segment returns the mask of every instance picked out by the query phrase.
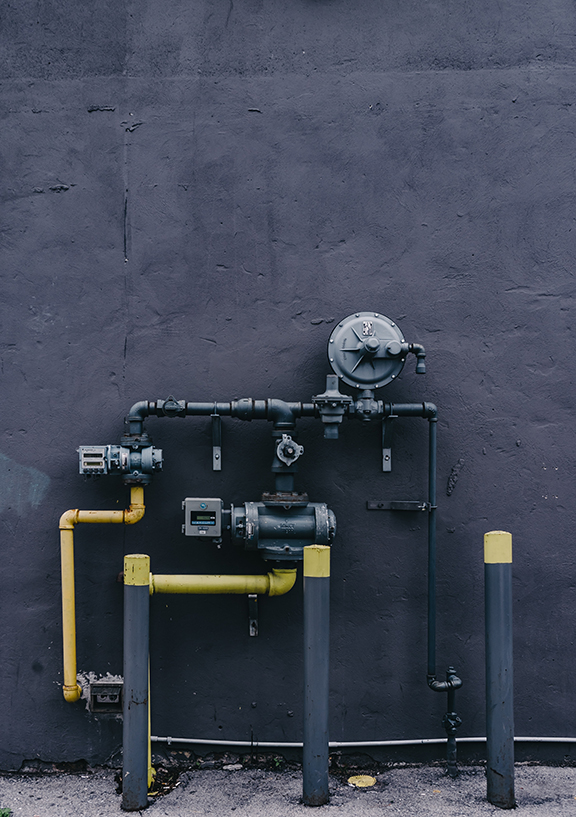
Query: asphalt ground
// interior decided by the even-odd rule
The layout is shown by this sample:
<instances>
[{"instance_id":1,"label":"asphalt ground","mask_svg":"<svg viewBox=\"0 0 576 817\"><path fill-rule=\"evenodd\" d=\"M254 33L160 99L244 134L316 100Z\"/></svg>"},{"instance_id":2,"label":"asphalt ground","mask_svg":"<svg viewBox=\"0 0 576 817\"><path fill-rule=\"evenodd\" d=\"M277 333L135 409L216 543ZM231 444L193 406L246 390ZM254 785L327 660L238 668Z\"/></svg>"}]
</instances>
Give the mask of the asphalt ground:
<instances>
[{"instance_id":1,"label":"asphalt ground","mask_svg":"<svg viewBox=\"0 0 576 817\"><path fill-rule=\"evenodd\" d=\"M330 778L330 802L322 807L310 808L302 804L302 775L296 766L288 766L282 771L259 768L246 768L235 762L232 769L202 768L170 773L165 793L151 797L148 809L136 813L157 817L188 817L199 815L210 817L260 817L323 816L370 817L378 815L406 815L456 817L507 813L487 802L485 769L481 766L462 767L456 779L449 778L442 766L392 767L374 774L376 784L360 790L347 783L347 773L341 770ZM117 790L117 772L111 769L87 769L83 773L23 774L6 773L0 776L0 809L10 809L14 817L98 817L127 814L121 808L121 797ZM553 817L557 815L576 815L576 768L520 764L515 769L516 814L526 817Z\"/></svg>"}]
</instances>

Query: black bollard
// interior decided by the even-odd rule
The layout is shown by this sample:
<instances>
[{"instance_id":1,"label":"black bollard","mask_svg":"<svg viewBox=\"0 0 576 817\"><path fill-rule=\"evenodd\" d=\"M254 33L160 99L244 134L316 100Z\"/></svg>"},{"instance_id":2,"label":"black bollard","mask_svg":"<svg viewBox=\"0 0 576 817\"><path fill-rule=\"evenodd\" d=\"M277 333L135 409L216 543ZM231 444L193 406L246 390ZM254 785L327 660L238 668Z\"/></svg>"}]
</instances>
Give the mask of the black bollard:
<instances>
[{"instance_id":1,"label":"black bollard","mask_svg":"<svg viewBox=\"0 0 576 817\"><path fill-rule=\"evenodd\" d=\"M330 579L330 547L317 545L304 547L304 693L303 790L304 805L317 806L327 803L329 798L328 774L329 756L328 714L329 702L329 601Z\"/></svg>"},{"instance_id":2,"label":"black bollard","mask_svg":"<svg viewBox=\"0 0 576 817\"><path fill-rule=\"evenodd\" d=\"M129 811L144 809L148 804L148 738L149 720L148 703L149 607L150 558L144 554L125 555L124 564L124 671L122 809Z\"/></svg>"},{"instance_id":3,"label":"black bollard","mask_svg":"<svg viewBox=\"0 0 576 817\"><path fill-rule=\"evenodd\" d=\"M515 807L514 783L513 660L512 603L512 534L502 531L492 531L484 535L486 666L487 777L487 798L493 805L505 809Z\"/></svg>"}]
</instances>

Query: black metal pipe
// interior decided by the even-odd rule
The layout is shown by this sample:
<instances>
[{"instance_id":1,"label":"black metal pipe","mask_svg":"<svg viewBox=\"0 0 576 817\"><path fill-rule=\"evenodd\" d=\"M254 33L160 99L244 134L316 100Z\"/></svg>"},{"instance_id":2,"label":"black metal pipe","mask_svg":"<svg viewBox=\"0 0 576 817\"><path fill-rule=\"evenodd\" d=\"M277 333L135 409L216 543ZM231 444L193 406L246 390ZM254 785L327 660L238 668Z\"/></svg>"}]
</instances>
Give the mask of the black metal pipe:
<instances>
[{"instance_id":1,"label":"black metal pipe","mask_svg":"<svg viewBox=\"0 0 576 817\"><path fill-rule=\"evenodd\" d=\"M328 725L329 703L329 601L330 579L330 550L328 546L313 545L304 547L304 693L303 776L303 801L305 805L318 806L328 802L329 796L328 770L329 766L329 742Z\"/></svg>"},{"instance_id":2,"label":"black metal pipe","mask_svg":"<svg viewBox=\"0 0 576 817\"><path fill-rule=\"evenodd\" d=\"M134 404L130 409L127 420L129 429L129 434L133 436L138 436L142 434L143 430L143 421L149 414L149 405L148 401L141 401Z\"/></svg>"},{"instance_id":3,"label":"black metal pipe","mask_svg":"<svg viewBox=\"0 0 576 817\"><path fill-rule=\"evenodd\" d=\"M494 531L484 535L486 671L487 778L487 798L494 805L506 809L515 807L514 784L514 730L513 707L513 644L512 621L512 537L508 532Z\"/></svg>"},{"instance_id":4,"label":"black metal pipe","mask_svg":"<svg viewBox=\"0 0 576 817\"><path fill-rule=\"evenodd\" d=\"M461 719L455 711L455 691L462 686L462 682L453 667L449 667L444 682L436 678L436 549L437 473L437 414L436 407L428 404L434 410L429 413L429 460L428 493L429 512L428 517L428 612L427 665L427 683L431 690L437 692L447 691L447 710L441 721L447 735L447 772L452 777L457 777L457 759L456 730L461 724Z\"/></svg>"},{"instance_id":5,"label":"black metal pipe","mask_svg":"<svg viewBox=\"0 0 576 817\"><path fill-rule=\"evenodd\" d=\"M455 711L456 705L456 694L457 682L461 683L460 679L457 678L456 671L453 667L449 667L446 674L446 681L449 685L447 692L447 710L442 720L442 724L446 731L447 735L447 770L450 777L454 778L458 776L457 761L456 731L461 724L461 719Z\"/></svg>"},{"instance_id":6,"label":"black metal pipe","mask_svg":"<svg viewBox=\"0 0 576 817\"><path fill-rule=\"evenodd\" d=\"M427 671L429 679L435 678L436 668L436 500L437 442L437 418L434 416L429 419L429 454L428 495L429 508L428 521L428 611Z\"/></svg>"},{"instance_id":7,"label":"black metal pipe","mask_svg":"<svg viewBox=\"0 0 576 817\"><path fill-rule=\"evenodd\" d=\"M293 427L294 420L300 417L314 417L320 414L314 403L288 402L278 399L256 400L248 398L226 402L198 402L178 401L170 398L165 401L139 401L130 408L127 419L130 427L130 433L135 435L142 432L142 425L147 416L171 417L219 415L224 416L231 416L244 420L261 419L270 420L280 427Z\"/></svg>"},{"instance_id":8,"label":"black metal pipe","mask_svg":"<svg viewBox=\"0 0 576 817\"><path fill-rule=\"evenodd\" d=\"M437 417L437 407L432 403L425 402L421 403L411 403L407 404L397 403L384 403L384 416L401 416L422 417L428 419L432 419Z\"/></svg>"},{"instance_id":9,"label":"black metal pipe","mask_svg":"<svg viewBox=\"0 0 576 817\"><path fill-rule=\"evenodd\" d=\"M409 351L414 354L417 358L416 373L423 374L426 372L425 361L426 353L423 344L409 344Z\"/></svg>"},{"instance_id":10,"label":"black metal pipe","mask_svg":"<svg viewBox=\"0 0 576 817\"><path fill-rule=\"evenodd\" d=\"M125 556L124 563L124 667L122 809L129 811L141 810L148 806L148 727L149 721L148 678L149 630L149 592L150 558L144 555L134 554Z\"/></svg>"}]
</instances>

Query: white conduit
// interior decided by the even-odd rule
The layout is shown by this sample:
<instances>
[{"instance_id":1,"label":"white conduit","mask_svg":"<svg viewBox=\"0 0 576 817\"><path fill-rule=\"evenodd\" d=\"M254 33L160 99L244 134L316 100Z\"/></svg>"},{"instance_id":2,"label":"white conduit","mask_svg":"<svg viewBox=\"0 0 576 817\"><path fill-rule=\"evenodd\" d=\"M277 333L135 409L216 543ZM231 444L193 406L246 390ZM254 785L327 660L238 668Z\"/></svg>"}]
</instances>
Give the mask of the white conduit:
<instances>
[{"instance_id":1,"label":"white conduit","mask_svg":"<svg viewBox=\"0 0 576 817\"><path fill-rule=\"evenodd\" d=\"M302 742L235 741L183 738L151 736L151 742L173 744L171 743L223 746L234 746L252 748L303 748ZM425 745L446 743L446 738L435 738L431 739L423 739L351 742L329 741L330 748L356 748L363 747ZM576 737L523 737L514 737L514 742L553 743L576 743ZM486 742L486 737L462 737L456 739L457 743L469 743Z\"/></svg>"}]
</instances>

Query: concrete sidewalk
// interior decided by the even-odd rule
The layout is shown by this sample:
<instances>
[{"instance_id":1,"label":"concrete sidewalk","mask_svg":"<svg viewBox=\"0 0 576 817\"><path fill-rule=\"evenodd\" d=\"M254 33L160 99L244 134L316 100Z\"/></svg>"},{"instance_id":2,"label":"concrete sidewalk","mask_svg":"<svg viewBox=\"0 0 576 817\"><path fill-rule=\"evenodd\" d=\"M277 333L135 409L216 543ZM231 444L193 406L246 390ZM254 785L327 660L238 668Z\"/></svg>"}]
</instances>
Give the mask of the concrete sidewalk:
<instances>
[{"instance_id":1,"label":"concrete sidewalk","mask_svg":"<svg viewBox=\"0 0 576 817\"><path fill-rule=\"evenodd\" d=\"M330 777L331 798L329 804L314 810L301 804L302 782L300 770L278 772L256 769L201 769L182 772L176 785L169 793L150 799L150 808L140 813L155 817L187 817L191 815L247 817L282 817L339 814L348 817L369 817L379 815L406 815L456 817L506 813L486 802L486 780L483 766L462 767L458 779L450 779L440 765L392 768L376 775L377 783L372 788L360 789L351 787L344 776ZM124 814L116 790L115 771L108 769L98 769L82 774L55 774L49 775L5 774L0 777L0 808L10 808L15 817L99 817ZM576 815L576 768L524 765L516 766L516 795L518 807L525 817L553 817L557 815Z\"/></svg>"}]
</instances>

